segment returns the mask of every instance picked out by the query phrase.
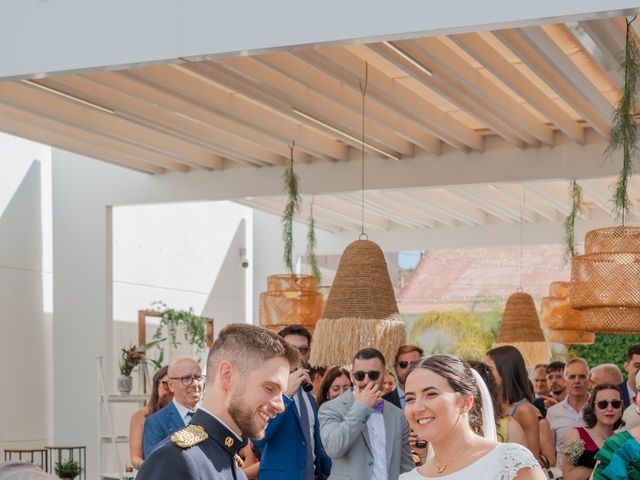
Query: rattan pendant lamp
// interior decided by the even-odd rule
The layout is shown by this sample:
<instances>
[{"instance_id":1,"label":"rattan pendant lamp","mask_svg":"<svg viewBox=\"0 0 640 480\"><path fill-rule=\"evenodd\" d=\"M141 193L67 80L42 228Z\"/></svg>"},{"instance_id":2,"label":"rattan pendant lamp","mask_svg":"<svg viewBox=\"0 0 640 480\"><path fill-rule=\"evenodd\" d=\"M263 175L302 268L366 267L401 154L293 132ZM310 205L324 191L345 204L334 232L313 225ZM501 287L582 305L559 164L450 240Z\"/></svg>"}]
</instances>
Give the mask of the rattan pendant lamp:
<instances>
[{"instance_id":1,"label":"rattan pendant lamp","mask_svg":"<svg viewBox=\"0 0 640 480\"><path fill-rule=\"evenodd\" d=\"M585 239L585 255L575 256L572 265L570 293L571 305L582 312L582 324L585 329L595 332L628 334L640 332L640 227L626 226L625 222L629 219L631 206L627 188L633 165L638 156L637 128L634 118L636 111L636 85L640 64L637 47L630 27L635 18L627 23L624 71L625 81L622 97L616 109L608 147L604 154L609 155L622 148L623 163L615 188L613 199L616 215L621 222L621 226L598 229L587 233Z\"/></svg>"},{"instance_id":2,"label":"rattan pendant lamp","mask_svg":"<svg viewBox=\"0 0 640 480\"><path fill-rule=\"evenodd\" d=\"M549 289L549 296L543 298L541 302L541 316L540 314L541 325L549 342L567 344L593 344L595 341L595 333L583 330L581 316L581 312L572 308L568 297L570 283L565 281L557 281L551 283Z\"/></svg>"},{"instance_id":3,"label":"rattan pendant lamp","mask_svg":"<svg viewBox=\"0 0 640 480\"><path fill-rule=\"evenodd\" d=\"M494 347L510 345L518 349L524 358L527 368L540 363L548 363L550 356L550 350L543 333L533 299L530 294L522 291L522 253L524 238L524 208L525 200L523 191L523 200L521 210L521 248L520 271L520 289L508 298L500 327Z\"/></svg>"},{"instance_id":4,"label":"rattan pendant lamp","mask_svg":"<svg viewBox=\"0 0 640 480\"><path fill-rule=\"evenodd\" d=\"M362 157L362 229L359 239L348 245L341 256L335 278L329 293L323 314L316 327L310 363L315 366L349 365L355 353L365 347L375 347L383 353L388 364L394 360L398 347L405 342L406 334L404 323L399 320L398 308L383 252L377 244L369 240L364 231L364 158L365 138L364 134L365 102L368 72L365 70L365 83L360 85L362 96L362 139L361 143Z\"/></svg>"}]
</instances>

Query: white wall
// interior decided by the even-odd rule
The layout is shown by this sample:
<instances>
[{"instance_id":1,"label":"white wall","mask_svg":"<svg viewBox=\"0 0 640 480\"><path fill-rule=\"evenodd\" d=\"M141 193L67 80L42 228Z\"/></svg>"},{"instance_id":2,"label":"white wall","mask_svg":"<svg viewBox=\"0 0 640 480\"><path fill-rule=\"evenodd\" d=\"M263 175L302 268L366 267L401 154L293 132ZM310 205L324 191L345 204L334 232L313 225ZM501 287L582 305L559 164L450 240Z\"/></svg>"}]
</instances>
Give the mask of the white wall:
<instances>
[{"instance_id":1,"label":"white wall","mask_svg":"<svg viewBox=\"0 0 640 480\"><path fill-rule=\"evenodd\" d=\"M0 448L32 448L44 446L52 436L52 419L51 284L51 149L47 147L0 133L0 376L3 380L0 396Z\"/></svg>"},{"instance_id":2,"label":"white wall","mask_svg":"<svg viewBox=\"0 0 640 480\"><path fill-rule=\"evenodd\" d=\"M151 307L152 302L161 301L171 308L182 309L194 308L196 314L214 318L214 334L229 323L244 322L251 319L251 311L247 312L247 301L252 297L250 276L252 270L242 267L241 249L246 250L245 257L251 258L251 247L247 248L247 231L251 229L252 213L250 208L229 202L201 202L117 207L113 208L114 322L114 348L137 344L137 311ZM152 337L148 332L147 341Z\"/></svg>"}]
</instances>

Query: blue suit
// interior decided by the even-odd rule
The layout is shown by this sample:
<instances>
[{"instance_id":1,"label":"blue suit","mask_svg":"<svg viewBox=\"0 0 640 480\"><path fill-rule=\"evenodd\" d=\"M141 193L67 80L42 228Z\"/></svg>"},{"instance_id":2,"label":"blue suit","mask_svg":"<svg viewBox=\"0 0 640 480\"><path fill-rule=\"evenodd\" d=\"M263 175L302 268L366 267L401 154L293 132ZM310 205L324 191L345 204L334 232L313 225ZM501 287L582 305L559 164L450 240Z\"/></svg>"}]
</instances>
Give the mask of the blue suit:
<instances>
[{"instance_id":1,"label":"blue suit","mask_svg":"<svg viewBox=\"0 0 640 480\"><path fill-rule=\"evenodd\" d=\"M285 411L269 421L263 440L253 440L255 446L260 449L260 469L259 476L260 480L305 480L305 463L307 448L299 417L298 410L292 398L283 395ZM317 411L314 398L306 392L312 406L314 415L314 435L315 471L318 478L323 479L329 475L331 467L331 461L325 452L321 442Z\"/></svg>"},{"instance_id":2,"label":"blue suit","mask_svg":"<svg viewBox=\"0 0 640 480\"><path fill-rule=\"evenodd\" d=\"M170 403L158 411L146 418L144 425L144 435L143 448L145 460L160 442L178 430L185 427L184 422L173 402Z\"/></svg>"}]
</instances>

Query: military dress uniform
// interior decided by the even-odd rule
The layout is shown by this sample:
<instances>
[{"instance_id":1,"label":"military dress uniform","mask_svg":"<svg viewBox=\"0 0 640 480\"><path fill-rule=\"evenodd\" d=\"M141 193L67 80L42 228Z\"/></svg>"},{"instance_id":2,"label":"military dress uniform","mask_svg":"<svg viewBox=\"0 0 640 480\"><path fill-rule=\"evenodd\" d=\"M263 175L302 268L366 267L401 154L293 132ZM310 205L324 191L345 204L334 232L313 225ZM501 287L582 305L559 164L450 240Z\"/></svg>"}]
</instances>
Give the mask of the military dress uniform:
<instances>
[{"instance_id":1,"label":"military dress uniform","mask_svg":"<svg viewBox=\"0 0 640 480\"><path fill-rule=\"evenodd\" d=\"M164 440L160 444L143 463L136 478L138 480L161 480L166 479L177 480L247 480L245 473L239 468L236 460L238 451L243 445L243 441L216 418L206 411L199 409L188 426L174 433L171 437Z\"/></svg>"}]
</instances>

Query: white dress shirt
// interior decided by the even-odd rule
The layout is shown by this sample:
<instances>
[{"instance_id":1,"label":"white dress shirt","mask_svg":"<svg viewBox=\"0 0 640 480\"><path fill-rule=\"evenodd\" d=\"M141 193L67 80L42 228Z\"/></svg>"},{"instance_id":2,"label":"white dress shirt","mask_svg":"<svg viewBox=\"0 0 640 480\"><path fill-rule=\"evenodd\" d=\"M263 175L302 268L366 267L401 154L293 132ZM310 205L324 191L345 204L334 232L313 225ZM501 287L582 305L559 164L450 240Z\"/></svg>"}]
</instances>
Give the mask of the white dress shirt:
<instances>
[{"instance_id":1,"label":"white dress shirt","mask_svg":"<svg viewBox=\"0 0 640 480\"><path fill-rule=\"evenodd\" d=\"M548 409L546 417L552 430L554 436L556 449L556 466L561 469L563 457L563 449L567 433L574 428L585 426L583 416L583 407L578 413L568 402L568 395L564 400Z\"/></svg>"},{"instance_id":2,"label":"white dress shirt","mask_svg":"<svg viewBox=\"0 0 640 480\"><path fill-rule=\"evenodd\" d=\"M172 401L177 410L185 425L185 426L188 425L192 418L193 417L187 414L192 411L191 410L177 402L174 397ZM197 406L194 410L194 413L196 409L197 411Z\"/></svg>"}]
</instances>

